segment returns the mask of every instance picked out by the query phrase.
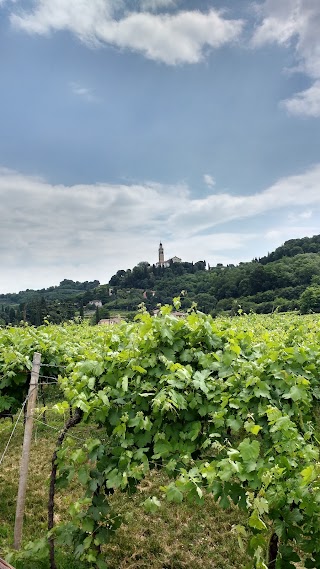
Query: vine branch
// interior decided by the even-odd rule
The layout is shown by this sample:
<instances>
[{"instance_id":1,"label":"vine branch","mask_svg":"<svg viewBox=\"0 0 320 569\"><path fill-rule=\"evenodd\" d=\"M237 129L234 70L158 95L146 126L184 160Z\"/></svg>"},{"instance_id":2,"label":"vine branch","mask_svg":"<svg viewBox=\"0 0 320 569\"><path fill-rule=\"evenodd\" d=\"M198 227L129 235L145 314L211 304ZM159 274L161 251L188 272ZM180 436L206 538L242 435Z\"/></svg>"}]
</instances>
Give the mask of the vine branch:
<instances>
[{"instance_id":1,"label":"vine branch","mask_svg":"<svg viewBox=\"0 0 320 569\"><path fill-rule=\"evenodd\" d=\"M54 508L55 486L57 471L57 454L62 444L69 429L80 423L83 416L83 411L77 408L73 416L68 420L60 434L58 438L55 450L52 457L52 468L50 477L50 481L48 505L48 527L49 533L54 527ZM49 540L50 569L57 569L55 562L55 546L54 537L51 533Z\"/></svg>"}]
</instances>

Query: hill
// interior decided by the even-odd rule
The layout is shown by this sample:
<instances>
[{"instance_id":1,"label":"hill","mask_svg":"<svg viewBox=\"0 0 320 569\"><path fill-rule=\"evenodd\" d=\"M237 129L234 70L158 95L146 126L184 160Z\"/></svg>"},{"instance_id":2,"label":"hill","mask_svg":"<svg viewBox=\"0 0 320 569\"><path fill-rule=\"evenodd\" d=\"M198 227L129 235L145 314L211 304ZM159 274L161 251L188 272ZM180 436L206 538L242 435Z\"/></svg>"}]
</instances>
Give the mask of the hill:
<instances>
[{"instance_id":1,"label":"hill","mask_svg":"<svg viewBox=\"0 0 320 569\"><path fill-rule=\"evenodd\" d=\"M148 310L153 311L159 304L171 303L172 298L185 291L182 301L182 309L186 310L196 303L200 310L215 315L221 313L236 314L240 308L246 312L269 313L275 310L286 311L298 309L320 311L320 234L311 238L291 239L266 256L236 266L219 264L214 267L207 267L205 260L194 263L174 263L165 268L143 262L132 269L119 270L111 278L108 284L101 284L97 281L80 283L69 280L62 281L59 286L34 291L29 290L14 294L0 295L0 323L17 323L23 319L38 326L48 315L50 321L58 323L84 314L84 310L96 310L96 321L113 313L121 313L126 315L136 312L139 303L144 302ZM99 301L100 307L95 307L94 301Z\"/></svg>"},{"instance_id":2,"label":"hill","mask_svg":"<svg viewBox=\"0 0 320 569\"><path fill-rule=\"evenodd\" d=\"M183 299L183 308L187 309L195 302L200 310L215 315L222 312L235 313L241 308L246 312L253 311L260 313L269 313L275 310L287 311L301 308L301 296L309 286L316 287L320 285L320 234L311 238L291 239L265 257L237 265L218 265L207 269L205 261L194 263L176 263L167 268L157 267L143 262L132 270L120 270L110 280L112 295L107 300L108 307L120 310L133 309L132 304L140 298L144 292L144 301L148 309L154 309L158 303L169 303L171 299L183 290L188 292Z\"/></svg>"},{"instance_id":3,"label":"hill","mask_svg":"<svg viewBox=\"0 0 320 569\"><path fill-rule=\"evenodd\" d=\"M298 239L293 239L286 241L283 245L279 247L273 252L264 257L259 260L261 264L266 264L273 261L279 260L284 257L293 257L305 253L320 253L320 235L317 235L310 238L306 237Z\"/></svg>"},{"instance_id":4,"label":"hill","mask_svg":"<svg viewBox=\"0 0 320 569\"><path fill-rule=\"evenodd\" d=\"M29 289L16 293L0 294L0 324L17 323L23 320L35 325L41 324L44 318L49 317L49 320L54 323L60 323L66 320L72 319L76 316L77 312L80 313L84 303L89 302L91 298L90 291L94 290L100 284L97 280L90 282L81 282L65 279L57 286L53 286L45 289L33 290Z\"/></svg>"}]
</instances>

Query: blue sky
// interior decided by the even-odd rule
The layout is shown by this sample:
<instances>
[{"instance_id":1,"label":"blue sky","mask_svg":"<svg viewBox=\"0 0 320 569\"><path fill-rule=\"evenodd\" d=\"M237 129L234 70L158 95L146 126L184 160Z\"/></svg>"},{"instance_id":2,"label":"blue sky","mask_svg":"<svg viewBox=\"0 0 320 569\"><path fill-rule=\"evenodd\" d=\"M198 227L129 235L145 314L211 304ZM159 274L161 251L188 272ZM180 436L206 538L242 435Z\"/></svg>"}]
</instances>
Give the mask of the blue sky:
<instances>
[{"instance_id":1,"label":"blue sky","mask_svg":"<svg viewBox=\"0 0 320 569\"><path fill-rule=\"evenodd\" d=\"M320 233L320 2L316 0L218 0L0 0L0 258L1 266L0 293L53 285L65 278L106 282L117 269L132 267L140 261L156 262L160 238L167 257L177 255L188 261L203 259L210 263L235 263L264 255L287 239Z\"/></svg>"}]
</instances>

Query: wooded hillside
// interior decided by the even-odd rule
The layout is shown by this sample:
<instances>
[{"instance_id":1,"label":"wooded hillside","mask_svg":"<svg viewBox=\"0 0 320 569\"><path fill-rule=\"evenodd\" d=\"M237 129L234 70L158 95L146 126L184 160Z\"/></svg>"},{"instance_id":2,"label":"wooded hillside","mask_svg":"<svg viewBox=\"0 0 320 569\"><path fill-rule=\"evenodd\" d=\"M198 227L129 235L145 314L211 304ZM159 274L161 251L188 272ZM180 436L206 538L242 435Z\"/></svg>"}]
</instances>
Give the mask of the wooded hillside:
<instances>
[{"instance_id":1,"label":"wooded hillside","mask_svg":"<svg viewBox=\"0 0 320 569\"><path fill-rule=\"evenodd\" d=\"M296 310L320 312L320 234L311 238L291 239L266 256L248 262L224 266L220 264L210 268L205 261L174 263L168 268L159 267L143 262L131 269L122 269L112 276L108 284L100 284L97 280L81 283L66 279L57 286L35 291L29 290L14 294L0 295L0 324L19 323L22 319L38 326L47 317L51 322L58 323L78 316L83 317L85 311L91 309L93 323L116 312L126 315L135 313L139 304L143 301L151 312L159 304L171 303L172 298L183 292L182 309L186 310L196 303L200 310L215 315L221 313L235 314L240 310L246 312L269 313L277 310L282 311ZM101 301L102 306L96 307L89 303L95 301Z\"/></svg>"}]
</instances>

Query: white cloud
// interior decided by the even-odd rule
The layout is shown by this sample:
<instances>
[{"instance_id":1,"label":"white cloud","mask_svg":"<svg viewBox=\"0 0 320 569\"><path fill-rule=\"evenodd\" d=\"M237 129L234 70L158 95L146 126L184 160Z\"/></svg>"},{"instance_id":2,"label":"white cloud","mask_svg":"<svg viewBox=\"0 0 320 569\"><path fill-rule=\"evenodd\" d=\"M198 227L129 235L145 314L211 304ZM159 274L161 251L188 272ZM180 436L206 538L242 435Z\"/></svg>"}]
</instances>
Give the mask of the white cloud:
<instances>
[{"instance_id":1,"label":"white cloud","mask_svg":"<svg viewBox=\"0 0 320 569\"><path fill-rule=\"evenodd\" d=\"M303 115L313 117L320 117L320 80L317 80L310 88L298 93L291 98L282 102L282 103L290 113L297 115Z\"/></svg>"},{"instance_id":2,"label":"white cloud","mask_svg":"<svg viewBox=\"0 0 320 569\"><path fill-rule=\"evenodd\" d=\"M11 290L33 286L38 287L53 284L64 278L83 280L97 278L106 283L119 268L131 267L142 260L156 261L158 241L163 238L168 256L176 254L189 261L203 259L211 263L240 261L264 254L265 234L248 230L249 221L260 215L266 216L275 211L284 213L297 211L297 223L301 236L318 232L308 224L310 210L320 204L320 164L301 174L281 179L265 191L251 195L234 196L227 193L210 195L200 199L194 199L186 185L167 186L154 183L132 184L52 185L40 178L27 176L0 168L0 259L2 271L1 288L12 282ZM245 220L242 231L232 232L223 228L223 224L234 220ZM292 237L298 236L289 219L281 228L282 232L287 231ZM250 244L252 253L246 251Z\"/></svg>"},{"instance_id":3,"label":"white cloud","mask_svg":"<svg viewBox=\"0 0 320 569\"><path fill-rule=\"evenodd\" d=\"M11 21L16 27L33 34L46 34L61 30L68 30L89 45L112 45L122 49L128 49L141 53L147 58L171 65L190 63L197 63L203 59L206 48L218 48L223 45L239 38L243 28L243 21L227 19L217 10L212 9L207 12L201 12L197 10L187 11L181 11L171 14L153 14L149 12L131 12L127 10L120 12L120 8L125 8L130 5L112 0L45 0L34 0L34 11L17 11L11 14Z\"/></svg>"},{"instance_id":4,"label":"white cloud","mask_svg":"<svg viewBox=\"0 0 320 569\"><path fill-rule=\"evenodd\" d=\"M82 86L79 84L75 82L70 82L69 85L73 93L78 96L82 98L88 102L98 102L99 100L92 89Z\"/></svg>"},{"instance_id":5,"label":"white cloud","mask_svg":"<svg viewBox=\"0 0 320 569\"><path fill-rule=\"evenodd\" d=\"M313 215L313 211L311 210L306 210L301 213L299 217L301 218L299 219L311 219L311 218Z\"/></svg>"},{"instance_id":6,"label":"white cloud","mask_svg":"<svg viewBox=\"0 0 320 569\"><path fill-rule=\"evenodd\" d=\"M263 3L255 6L256 12L258 16L262 21L255 30L253 37L253 44L256 46L261 46L268 43L288 44L296 34L298 34L301 27L301 14L302 6L300 0L283 0L279 2L276 0L265 0Z\"/></svg>"},{"instance_id":7,"label":"white cloud","mask_svg":"<svg viewBox=\"0 0 320 569\"><path fill-rule=\"evenodd\" d=\"M296 222L300 220L308 220L312 218L314 213L313 210L309 209L301 212L297 212L297 213L290 212L288 216L289 221L294 222Z\"/></svg>"},{"instance_id":8,"label":"white cloud","mask_svg":"<svg viewBox=\"0 0 320 569\"><path fill-rule=\"evenodd\" d=\"M304 72L316 82L312 87L296 95L291 99L285 101L284 105L293 114L320 117L320 89L319 85L320 77L320 38L319 34L320 24L320 0L265 0L263 4L258 6L257 10L261 23L257 27L253 36L253 46L258 47L270 43L276 43L287 46L294 45L299 70Z\"/></svg>"},{"instance_id":9,"label":"white cloud","mask_svg":"<svg viewBox=\"0 0 320 569\"><path fill-rule=\"evenodd\" d=\"M212 176L208 174L204 174L203 178L204 182L209 188L213 188L215 185L216 184L215 180Z\"/></svg>"},{"instance_id":10,"label":"white cloud","mask_svg":"<svg viewBox=\"0 0 320 569\"><path fill-rule=\"evenodd\" d=\"M278 247L284 242L288 240L306 237L311 237L318 233L318 226L313 226L296 225L287 227L273 228L266 232L265 237L268 241L268 245L269 251L274 248Z\"/></svg>"},{"instance_id":11,"label":"white cloud","mask_svg":"<svg viewBox=\"0 0 320 569\"><path fill-rule=\"evenodd\" d=\"M96 31L102 21L110 21L113 17L115 9L114 1L108 0L90 0L90 3L86 0L34 0L34 10L29 12L25 10L20 10L11 14L11 21L17 27L30 33L41 34L47 34L51 32L62 30L69 30L78 36L81 40L92 44L97 42Z\"/></svg>"},{"instance_id":12,"label":"white cloud","mask_svg":"<svg viewBox=\"0 0 320 569\"><path fill-rule=\"evenodd\" d=\"M306 207L316 204L320 204L320 163L302 174L283 178L264 191L251 195L233 195L226 193L220 193L212 194L203 199L192 200L192 205L187 201L180 204L180 209L169 218L175 227L190 233L194 233L229 221L249 218L290 207Z\"/></svg>"}]
</instances>

